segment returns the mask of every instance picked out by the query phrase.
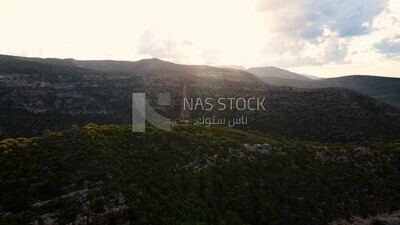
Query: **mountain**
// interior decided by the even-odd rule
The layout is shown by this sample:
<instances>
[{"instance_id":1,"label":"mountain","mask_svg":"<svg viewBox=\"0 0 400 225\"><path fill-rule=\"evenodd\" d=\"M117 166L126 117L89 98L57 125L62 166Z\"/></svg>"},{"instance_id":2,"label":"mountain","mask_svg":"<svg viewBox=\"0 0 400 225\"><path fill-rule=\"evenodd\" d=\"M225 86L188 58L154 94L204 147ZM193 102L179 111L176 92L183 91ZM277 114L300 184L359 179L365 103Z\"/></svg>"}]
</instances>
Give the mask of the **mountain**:
<instances>
[{"instance_id":1,"label":"mountain","mask_svg":"<svg viewBox=\"0 0 400 225\"><path fill-rule=\"evenodd\" d=\"M313 77L307 77L310 75L302 75L278 68L274 67L257 67L248 69L247 71L255 75L262 80L270 84L277 86L287 86L299 88L317 88L338 87L350 89L371 96L376 96L396 93L400 93L400 78L385 77L366 75L354 75L323 79L312 76Z\"/></svg>"},{"instance_id":2,"label":"mountain","mask_svg":"<svg viewBox=\"0 0 400 225\"><path fill-rule=\"evenodd\" d=\"M317 81L316 87L324 86L335 87L342 87L354 90L364 94L368 95L392 105L396 107L400 108L400 78L382 77L376 76L372 76L354 75L352 76L346 76L337 78L333 78Z\"/></svg>"},{"instance_id":3,"label":"mountain","mask_svg":"<svg viewBox=\"0 0 400 225\"><path fill-rule=\"evenodd\" d=\"M312 89L334 87L346 88L352 90L365 94L394 106L400 109L400 78L396 78L365 75L354 75L323 79L319 78L311 77L307 75L302 75L291 73L291 72L275 68L273 69L261 69L255 70L255 68L247 70L255 75L260 79L269 84L276 86L285 86L299 88ZM262 67L265 68L272 68L270 67Z\"/></svg>"},{"instance_id":4,"label":"mountain","mask_svg":"<svg viewBox=\"0 0 400 225\"><path fill-rule=\"evenodd\" d=\"M381 77L377 76L372 76L354 75L352 76L346 76L335 78L331 78L319 81L317 84L320 83L325 86L338 87L342 87L350 89L372 96L387 94L392 93L400 93L400 78Z\"/></svg>"},{"instance_id":5,"label":"mountain","mask_svg":"<svg viewBox=\"0 0 400 225\"><path fill-rule=\"evenodd\" d=\"M29 139L23 138L7 139L0 142L0 224L162 224L279 224L320 225L354 216L366 217L395 210L400 208L400 142L349 144L322 144L314 142L290 141L272 138L256 132L247 132L216 126L176 125L170 133L149 126L147 133L133 133L130 126L101 126L90 124L83 127L74 126L67 130L59 132L46 132L41 136Z\"/></svg>"},{"instance_id":6,"label":"mountain","mask_svg":"<svg viewBox=\"0 0 400 225\"><path fill-rule=\"evenodd\" d=\"M77 77L86 74L95 73L99 73L97 72L83 68L79 68L74 65L70 63L52 63L52 61L56 59L40 60L43 62L38 62L30 58L11 56L4 55L0 55L0 73L5 74L38 74L47 76L48 75L54 76L55 75L65 75ZM65 60L66 62L71 60ZM57 60L60 61L65 61L63 60Z\"/></svg>"},{"instance_id":7,"label":"mountain","mask_svg":"<svg viewBox=\"0 0 400 225\"><path fill-rule=\"evenodd\" d=\"M400 110L357 92L341 88L302 89L285 87L275 87L265 83L252 74L245 71L206 66L180 65L156 59L147 59L134 62L124 61L86 61L67 59L46 59L15 57L0 58L5 67L0 68L0 137L37 136L45 129L58 130L68 129L72 124L83 125L91 122L101 124L130 124L132 113L132 93L145 93L150 104L159 113L175 121L180 120L183 95L183 87L187 87L187 97L196 99L241 98L265 98L264 105L266 110L227 110L221 111L216 108L210 111L198 109L190 112L190 116L193 121L204 115L230 119L246 116L249 123L236 127L245 130L257 130L266 134L284 138L332 142L337 141L392 140L400 137ZM170 93L171 103L169 107L157 105L158 93ZM31 65L39 70L24 70Z\"/></svg>"},{"instance_id":8,"label":"mountain","mask_svg":"<svg viewBox=\"0 0 400 225\"><path fill-rule=\"evenodd\" d=\"M275 67L252 67L254 68L249 68L247 71L257 76L261 77L265 79L264 81L268 81L268 78L279 78L284 79L308 81L313 80L305 76L295 73L285 70Z\"/></svg>"}]
</instances>

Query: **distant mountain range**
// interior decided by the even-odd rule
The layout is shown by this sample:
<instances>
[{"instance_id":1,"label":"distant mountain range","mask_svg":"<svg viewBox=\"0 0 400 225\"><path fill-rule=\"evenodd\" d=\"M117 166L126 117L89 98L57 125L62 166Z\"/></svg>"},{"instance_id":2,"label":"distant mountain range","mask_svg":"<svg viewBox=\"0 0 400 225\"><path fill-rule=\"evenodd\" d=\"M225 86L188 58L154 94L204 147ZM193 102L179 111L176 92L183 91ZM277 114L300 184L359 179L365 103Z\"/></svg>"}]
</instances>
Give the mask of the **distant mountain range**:
<instances>
[{"instance_id":1,"label":"distant mountain range","mask_svg":"<svg viewBox=\"0 0 400 225\"><path fill-rule=\"evenodd\" d=\"M306 74L302 74L302 76L304 76L314 80L323 79L317 76Z\"/></svg>"},{"instance_id":2,"label":"distant mountain range","mask_svg":"<svg viewBox=\"0 0 400 225\"><path fill-rule=\"evenodd\" d=\"M307 77L276 68L270 67L266 69L250 69L249 71L264 71L266 75L254 75L247 71L199 65L181 65L156 59L147 59L136 61L88 60L27 58L0 55L0 137L31 136L41 134L44 129L58 130L66 129L75 124L82 125L92 122L102 124L131 124L131 92L145 92L152 106L163 115L179 121L182 104L182 89L185 84L188 90L188 96L193 98L246 97L266 98L266 111L234 111L228 112L215 110L211 112L197 111L191 112L191 118L195 120L204 113L211 115L230 118L240 115L246 115L249 119L248 124L237 128L248 130L257 130L270 135L293 139L332 141L386 140L400 138L400 110L368 96L366 91L373 91L365 87L373 86L374 82L361 83L360 93L353 91L357 86L353 84L351 89L326 87L311 89L272 86L278 84L272 81L286 82L299 80L304 84L312 84L316 82ZM388 78L380 78L384 84L375 83L376 91L372 94L389 93L396 93L392 82L386 82ZM157 107L157 94L161 92L170 92L172 107ZM294 79L283 79L278 76L290 77Z\"/></svg>"},{"instance_id":3,"label":"distant mountain range","mask_svg":"<svg viewBox=\"0 0 400 225\"><path fill-rule=\"evenodd\" d=\"M400 108L400 78L394 78L377 76L357 75L353 75L334 78L320 79L312 79L304 75L297 74L289 71L273 67L261 67L257 68L251 68L246 71L252 73L265 82L275 86L284 86L309 89L332 87L338 87L350 89L370 96L397 107Z\"/></svg>"},{"instance_id":4,"label":"distant mountain range","mask_svg":"<svg viewBox=\"0 0 400 225\"><path fill-rule=\"evenodd\" d=\"M278 78L294 80L309 81L313 80L305 76L295 73L285 70L275 67L253 67L255 68L251 68L247 69L247 71L258 76L259 77L264 79L271 78Z\"/></svg>"}]
</instances>

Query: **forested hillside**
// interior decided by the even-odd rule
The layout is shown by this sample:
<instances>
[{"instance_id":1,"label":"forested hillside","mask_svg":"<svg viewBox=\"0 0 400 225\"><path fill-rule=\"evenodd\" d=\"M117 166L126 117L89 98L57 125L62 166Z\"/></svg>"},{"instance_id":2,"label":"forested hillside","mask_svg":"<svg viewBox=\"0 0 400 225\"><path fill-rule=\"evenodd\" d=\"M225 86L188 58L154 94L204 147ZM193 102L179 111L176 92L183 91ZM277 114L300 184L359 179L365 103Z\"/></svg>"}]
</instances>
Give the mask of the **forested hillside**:
<instances>
[{"instance_id":1,"label":"forested hillside","mask_svg":"<svg viewBox=\"0 0 400 225\"><path fill-rule=\"evenodd\" d=\"M148 127L147 133L132 133L130 127L88 125L81 127L74 126L68 130L60 132L45 131L43 136L28 139L22 138L2 140L0 144L0 223L9 225L30 223L77 224L134 224L280 224L324 224L341 218L345 219L355 215L366 217L400 208L400 141L393 141L389 143L369 142L354 144L327 144L271 138L257 132L247 132L215 126L210 128L194 125L176 125L171 133Z\"/></svg>"}]
</instances>

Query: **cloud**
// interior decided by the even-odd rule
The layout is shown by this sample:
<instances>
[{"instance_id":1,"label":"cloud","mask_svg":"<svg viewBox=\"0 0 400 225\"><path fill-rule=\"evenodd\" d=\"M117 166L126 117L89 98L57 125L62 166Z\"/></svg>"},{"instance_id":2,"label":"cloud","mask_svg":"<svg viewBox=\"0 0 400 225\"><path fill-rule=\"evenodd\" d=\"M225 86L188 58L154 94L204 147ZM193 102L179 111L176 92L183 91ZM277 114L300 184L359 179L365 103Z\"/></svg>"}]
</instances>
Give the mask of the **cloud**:
<instances>
[{"instance_id":1,"label":"cloud","mask_svg":"<svg viewBox=\"0 0 400 225\"><path fill-rule=\"evenodd\" d=\"M143 54L148 55L155 58L169 59L178 60L181 58L181 54L177 52L177 43L172 40L171 37L165 36L164 37L159 35L157 37L157 33L154 31L148 30L144 32L143 32L140 39L139 48L139 53Z\"/></svg>"},{"instance_id":2,"label":"cloud","mask_svg":"<svg viewBox=\"0 0 400 225\"><path fill-rule=\"evenodd\" d=\"M373 46L377 51L378 52L384 54L384 55L389 57L400 56L400 22L397 18L393 17L389 17L389 21L390 21L389 25L390 29L387 30L385 36L378 42L373 44Z\"/></svg>"},{"instance_id":3,"label":"cloud","mask_svg":"<svg viewBox=\"0 0 400 225\"><path fill-rule=\"evenodd\" d=\"M348 48L347 43L334 36L328 39L328 40L324 42L324 53L322 57L325 61L326 62L340 62L344 60L348 53Z\"/></svg>"},{"instance_id":4,"label":"cloud","mask_svg":"<svg viewBox=\"0 0 400 225\"><path fill-rule=\"evenodd\" d=\"M314 41L310 41L292 37L279 34L274 36L273 38L268 39L262 52L262 53L269 58L277 57L277 61L273 61L273 63L290 67L294 67L312 65L314 66L332 63L348 63L347 56L349 51L348 47L348 43L345 38L340 38L337 33L326 33Z\"/></svg>"},{"instance_id":5,"label":"cloud","mask_svg":"<svg viewBox=\"0 0 400 225\"><path fill-rule=\"evenodd\" d=\"M380 53L382 53L386 54L390 56L391 55L400 54L400 35L398 35L393 38L386 38L382 39L379 43L375 43L374 46Z\"/></svg>"},{"instance_id":6,"label":"cloud","mask_svg":"<svg viewBox=\"0 0 400 225\"><path fill-rule=\"evenodd\" d=\"M148 29L142 33L139 44L138 48L138 52L141 54L147 55L154 58L159 58L172 61L178 63L179 63L190 55L190 52L194 46L192 42L188 40L173 38L171 34L167 33L157 30Z\"/></svg>"},{"instance_id":7,"label":"cloud","mask_svg":"<svg viewBox=\"0 0 400 225\"><path fill-rule=\"evenodd\" d=\"M304 40L294 38L280 34L274 36L267 39L266 40L266 45L263 50L262 52L265 54L269 55L284 54L297 55L301 53L305 47L306 41Z\"/></svg>"},{"instance_id":8,"label":"cloud","mask_svg":"<svg viewBox=\"0 0 400 225\"><path fill-rule=\"evenodd\" d=\"M170 33L157 29L148 29L142 33L139 44L138 49L138 53L155 58L159 58L177 63L187 63L191 64L195 60L201 64L218 64L219 60L219 51L209 48L205 49L197 47L193 42L186 39L182 37L175 36Z\"/></svg>"},{"instance_id":9,"label":"cloud","mask_svg":"<svg viewBox=\"0 0 400 225\"><path fill-rule=\"evenodd\" d=\"M217 51L213 50L205 50L200 53L200 56L204 58L204 63L206 64L213 65L217 64L218 60L218 55L219 53Z\"/></svg>"},{"instance_id":10,"label":"cloud","mask_svg":"<svg viewBox=\"0 0 400 225\"><path fill-rule=\"evenodd\" d=\"M262 0L257 7L258 11L262 12L266 14L266 20L271 32L283 34L294 37L305 39L314 39L324 34L325 29L338 33L339 37L345 37L362 35L370 32L372 23L374 18L385 10L388 6L388 0L298 0L288 0L284 2L277 0Z\"/></svg>"},{"instance_id":11,"label":"cloud","mask_svg":"<svg viewBox=\"0 0 400 225\"><path fill-rule=\"evenodd\" d=\"M271 36L266 40L264 48L262 52L268 56L275 55L281 58L279 61L295 66L316 65L320 65L332 63L349 63L350 58L347 58L351 41L355 38L370 36L368 34L374 31L374 21L378 16L388 12L388 0L288 0L283 3L279 0L261 0L256 9L261 13L265 15L265 20L266 28Z\"/></svg>"}]
</instances>

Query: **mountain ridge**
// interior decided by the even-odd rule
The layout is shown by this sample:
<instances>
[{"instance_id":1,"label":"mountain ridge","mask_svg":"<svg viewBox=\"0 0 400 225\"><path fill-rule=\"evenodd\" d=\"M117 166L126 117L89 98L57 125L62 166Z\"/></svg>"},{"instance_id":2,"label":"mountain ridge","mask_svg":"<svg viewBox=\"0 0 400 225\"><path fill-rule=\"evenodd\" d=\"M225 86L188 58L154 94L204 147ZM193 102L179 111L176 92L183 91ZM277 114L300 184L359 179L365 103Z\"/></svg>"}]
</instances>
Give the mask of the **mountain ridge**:
<instances>
[{"instance_id":1,"label":"mountain ridge","mask_svg":"<svg viewBox=\"0 0 400 225\"><path fill-rule=\"evenodd\" d=\"M276 75L270 75L259 72L258 74L253 72L258 78L267 83L276 86L286 86L298 88L313 89L319 88L334 87L348 88L375 98L385 102L394 106L400 109L400 78L394 77L387 77L372 75L348 75L337 77L329 78L311 79L313 78L304 79L305 76L298 74L290 73L286 75L279 70ZM247 71L251 72L253 71L249 70Z\"/></svg>"},{"instance_id":2,"label":"mountain ridge","mask_svg":"<svg viewBox=\"0 0 400 225\"><path fill-rule=\"evenodd\" d=\"M187 96L194 98L212 98L217 99L221 97L244 98L265 98L266 109L262 111L222 111L214 110L209 112L199 111L191 111L191 118L195 119L204 114L218 117L231 118L243 116L249 117L249 124L239 128L245 130L257 130L275 136L294 139L329 141L391 140L400 137L400 110L357 92L341 88L305 89L272 86L260 80L256 76L245 71L204 66L179 65L158 60L144 60L137 62L123 62L127 65L121 69L120 62L87 61L79 62L86 68L67 66L72 60L67 61L52 59L46 65L45 60L34 59L41 62L34 62L14 58L15 65L23 67L30 64L40 65L40 70L29 72L8 65L10 70L4 70L0 78L0 103L4 106L0 110L0 137L30 136L39 134L45 129L60 130L65 129L74 124L83 125L92 122L102 124L131 124L131 93L145 93L150 103L161 114L175 120L179 120L183 96L183 86L187 86ZM171 93L171 107L157 107L157 94L161 93Z\"/></svg>"},{"instance_id":3,"label":"mountain ridge","mask_svg":"<svg viewBox=\"0 0 400 225\"><path fill-rule=\"evenodd\" d=\"M311 80L311 79L305 76L286 70L276 67L272 66L268 66L266 67L253 67L246 70L247 71L256 75L260 77L266 78L266 80L268 80L267 78L272 77L276 77L286 79L294 79L307 81Z\"/></svg>"}]
</instances>

